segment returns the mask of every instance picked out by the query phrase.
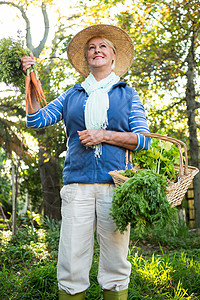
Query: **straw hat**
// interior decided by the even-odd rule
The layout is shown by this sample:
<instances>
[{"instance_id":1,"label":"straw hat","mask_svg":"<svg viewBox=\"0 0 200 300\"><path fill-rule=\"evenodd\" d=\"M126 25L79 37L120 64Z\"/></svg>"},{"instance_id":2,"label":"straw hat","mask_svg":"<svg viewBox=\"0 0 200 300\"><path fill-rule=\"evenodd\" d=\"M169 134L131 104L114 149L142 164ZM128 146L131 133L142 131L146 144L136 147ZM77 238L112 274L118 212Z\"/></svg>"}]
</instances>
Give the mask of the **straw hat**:
<instances>
[{"instance_id":1,"label":"straw hat","mask_svg":"<svg viewBox=\"0 0 200 300\"><path fill-rule=\"evenodd\" d=\"M114 71L117 76L123 76L128 70L132 64L134 56L134 47L131 39L125 31L118 27L112 25L100 24L96 25L90 26L84 29L75 35L70 42L68 46L67 51L68 58L73 67L83 76L86 77L88 76L90 72L85 56L85 47L87 43L91 38L100 36L105 38L111 41L115 45L117 55L116 56L115 67Z\"/></svg>"}]
</instances>

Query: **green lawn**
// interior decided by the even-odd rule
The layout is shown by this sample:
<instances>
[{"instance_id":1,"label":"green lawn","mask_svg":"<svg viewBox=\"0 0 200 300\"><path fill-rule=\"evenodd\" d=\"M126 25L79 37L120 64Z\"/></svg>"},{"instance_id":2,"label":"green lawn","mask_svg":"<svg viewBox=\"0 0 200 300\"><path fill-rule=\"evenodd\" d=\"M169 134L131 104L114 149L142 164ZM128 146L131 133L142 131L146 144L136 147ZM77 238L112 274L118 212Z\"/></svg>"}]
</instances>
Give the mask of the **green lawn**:
<instances>
[{"instance_id":1,"label":"green lawn","mask_svg":"<svg viewBox=\"0 0 200 300\"><path fill-rule=\"evenodd\" d=\"M200 299L200 235L182 226L176 236L171 235L164 232L153 232L142 239L131 233L131 238L129 256L129 260L132 265L132 270L129 288L129 294L128 299ZM59 223L51 222L47 221L40 226L35 227L29 223L29 225L20 224L17 232L17 236L13 237L11 231L3 229L0 233L1 238L0 253L1 272L0 277L0 299L3 300L15 299L19 300L23 299L27 300L32 299L42 300L45 299L57 299L56 263L57 259L57 252L59 237ZM91 285L87 292L86 297L87 300L95 300L102 299L101 289L98 284L96 279L97 275L99 247L95 241L95 247L93 263L90 275Z\"/></svg>"}]
</instances>

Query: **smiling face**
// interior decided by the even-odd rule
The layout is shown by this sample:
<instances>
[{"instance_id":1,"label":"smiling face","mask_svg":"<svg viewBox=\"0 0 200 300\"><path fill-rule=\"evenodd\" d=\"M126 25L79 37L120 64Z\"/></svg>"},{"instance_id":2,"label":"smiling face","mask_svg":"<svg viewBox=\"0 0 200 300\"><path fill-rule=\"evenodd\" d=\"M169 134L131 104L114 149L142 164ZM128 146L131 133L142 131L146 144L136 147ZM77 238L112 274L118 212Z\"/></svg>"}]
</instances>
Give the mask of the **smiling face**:
<instances>
[{"instance_id":1,"label":"smiling face","mask_svg":"<svg viewBox=\"0 0 200 300\"><path fill-rule=\"evenodd\" d=\"M112 69L112 65L115 60L115 58L116 54L115 54L114 50L103 38L99 37L93 37L87 44L86 56L89 67L92 73L94 73L97 71L101 70L109 73Z\"/></svg>"}]
</instances>

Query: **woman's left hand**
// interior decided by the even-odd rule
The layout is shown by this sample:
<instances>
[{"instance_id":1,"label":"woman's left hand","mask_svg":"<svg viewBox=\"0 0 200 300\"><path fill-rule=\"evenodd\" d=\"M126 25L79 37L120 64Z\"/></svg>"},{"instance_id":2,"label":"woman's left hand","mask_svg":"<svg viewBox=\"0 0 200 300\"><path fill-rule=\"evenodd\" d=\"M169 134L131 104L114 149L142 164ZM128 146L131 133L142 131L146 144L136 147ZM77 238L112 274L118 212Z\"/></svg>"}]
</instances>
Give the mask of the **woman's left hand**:
<instances>
[{"instance_id":1,"label":"woman's left hand","mask_svg":"<svg viewBox=\"0 0 200 300\"><path fill-rule=\"evenodd\" d=\"M89 130L77 131L78 133L80 142L85 146L90 146L98 144L102 142L103 142L103 130L87 129Z\"/></svg>"}]
</instances>

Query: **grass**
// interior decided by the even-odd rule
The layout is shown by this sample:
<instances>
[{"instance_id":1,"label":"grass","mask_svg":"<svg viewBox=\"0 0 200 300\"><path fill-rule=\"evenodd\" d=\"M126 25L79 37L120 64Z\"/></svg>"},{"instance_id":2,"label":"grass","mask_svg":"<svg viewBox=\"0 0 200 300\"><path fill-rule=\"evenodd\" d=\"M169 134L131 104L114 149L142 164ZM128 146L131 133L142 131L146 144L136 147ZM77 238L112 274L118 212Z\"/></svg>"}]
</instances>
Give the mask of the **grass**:
<instances>
[{"instance_id":1,"label":"grass","mask_svg":"<svg viewBox=\"0 0 200 300\"><path fill-rule=\"evenodd\" d=\"M145 236L141 239L132 232L131 237L129 254L128 258L132 265L132 271L130 279L128 299L163 299L174 299L178 300L185 299L200 299L200 235L194 232L190 232L183 224L176 236L171 235L164 232L152 232ZM56 266L59 237L59 223L47 220L34 227L33 223L20 224L17 234L14 238L11 231L3 229L0 233L1 239L0 250L0 262L1 266L0 277L0 300L7 300L13 299L18 300L29 300L58 299L57 293ZM90 274L90 280L91 284L86 295L86 300L97 300L103 299L101 289L97 281L99 246L96 240L93 262Z\"/></svg>"}]
</instances>

